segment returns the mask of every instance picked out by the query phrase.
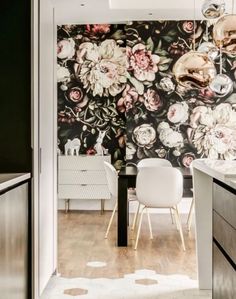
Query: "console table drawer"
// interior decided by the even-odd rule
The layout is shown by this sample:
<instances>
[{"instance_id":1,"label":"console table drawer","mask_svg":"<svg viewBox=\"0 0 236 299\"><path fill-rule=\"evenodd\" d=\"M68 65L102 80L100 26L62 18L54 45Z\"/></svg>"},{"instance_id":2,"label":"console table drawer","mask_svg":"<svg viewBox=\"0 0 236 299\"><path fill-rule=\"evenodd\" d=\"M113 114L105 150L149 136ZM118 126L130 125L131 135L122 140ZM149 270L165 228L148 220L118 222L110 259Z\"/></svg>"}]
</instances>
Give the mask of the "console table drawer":
<instances>
[{"instance_id":1,"label":"console table drawer","mask_svg":"<svg viewBox=\"0 0 236 299\"><path fill-rule=\"evenodd\" d=\"M236 272L233 267L232 267L218 247L214 242L213 244L213 262L214 266L213 285L213 298L216 299L231 299L235 298L236 290Z\"/></svg>"},{"instance_id":2,"label":"console table drawer","mask_svg":"<svg viewBox=\"0 0 236 299\"><path fill-rule=\"evenodd\" d=\"M59 191L58 197L64 199L110 199L110 193L109 193L107 185L89 185L83 184L85 185L79 184L81 185L59 185L58 191Z\"/></svg>"},{"instance_id":3,"label":"console table drawer","mask_svg":"<svg viewBox=\"0 0 236 299\"><path fill-rule=\"evenodd\" d=\"M236 244L236 230L230 225L218 214L214 211L213 212L213 233L214 237L232 260L236 265L236 250L235 252Z\"/></svg>"},{"instance_id":4,"label":"console table drawer","mask_svg":"<svg viewBox=\"0 0 236 299\"><path fill-rule=\"evenodd\" d=\"M236 219L235 215L236 207L236 195L232 192L229 191L216 183L214 183L213 186L213 190L214 194L213 199L214 197L213 203L213 207L215 211L219 214L229 223L236 229Z\"/></svg>"},{"instance_id":5,"label":"console table drawer","mask_svg":"<svg viewBox=\"0 0 236 299\"><path fill-rule=\"evenodd\" d=\"M59 170L103 170L104 168L104 161L110 162L110 156L59 156Z\"/></svg>"},{"instance_id":6,"label":"console table drawer","mask_svg":"<svg viewBox=\"0 0 236 299\"><path fill-rule=\"evenodd\" d=\"M84 170L86 171L66 170L61 170L58 177L58 181L60 185L79 185L83 184L100 185L106 185L107 181L105 171L90 171Z\"/></svg>"}]
</instances>

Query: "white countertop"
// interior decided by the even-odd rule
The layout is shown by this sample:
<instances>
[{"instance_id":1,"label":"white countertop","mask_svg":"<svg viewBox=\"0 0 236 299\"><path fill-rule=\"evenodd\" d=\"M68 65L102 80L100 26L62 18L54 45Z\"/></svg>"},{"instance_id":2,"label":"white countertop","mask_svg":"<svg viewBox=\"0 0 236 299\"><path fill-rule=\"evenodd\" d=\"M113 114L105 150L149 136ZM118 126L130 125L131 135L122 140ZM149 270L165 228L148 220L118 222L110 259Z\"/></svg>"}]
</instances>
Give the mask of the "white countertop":
<instances>
[{"instance_id":1,"label":"white countertop","mask_svg":"<svg viewBox=\"0 0 236 299\"><path fill-rule=\"evenodd\" d=\"M5 189L15 185L24 181L30 179L31 176L30 173L4 173L0 174L0 191L4 190Z\"/></svg>"},{"instance_id":2,"label":"white countertop","mask_svg":"<svg viewBox=\"0 0 236 299\"><path fill-rule=\"evenodd\" d=\"M193 163L193 168L195 168L205 173L214 178L219 180L235 189L236 189L236 161L215 160L205 159L198 159L200 160L195 160Z\"/></svg>"}]
</instances>

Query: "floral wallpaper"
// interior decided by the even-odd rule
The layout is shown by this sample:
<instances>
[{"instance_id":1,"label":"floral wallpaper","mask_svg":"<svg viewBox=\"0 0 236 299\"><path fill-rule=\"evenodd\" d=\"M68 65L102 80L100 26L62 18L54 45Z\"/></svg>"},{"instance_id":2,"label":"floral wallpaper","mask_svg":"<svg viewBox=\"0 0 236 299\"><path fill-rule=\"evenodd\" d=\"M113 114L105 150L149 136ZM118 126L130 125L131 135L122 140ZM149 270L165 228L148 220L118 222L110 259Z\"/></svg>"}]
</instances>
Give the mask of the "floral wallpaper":
<instances>
[{"instance_id":1,"label":"floral wallpaper","mask_svg":"<svg viewBox=\"0 0 236 299\"><path fill-rule=\"evenodd\" d=\"M58 112L58 147L62 153L68 139L80 138L81 144L80 154L96 154L96 141L100 131L105 131L103 145L111 155L115 167L119 168L125 161L137 163L141 159L148 157L156 157L168 159L176 166L189 166L193 159L203 157L226 159L236 159L236 61L234 56L223 54L223 73L227 73L234 82L234 89L226 97L217 97L209 88L189 89L179 86L175 80L172 72L173 66L180 56L194 48L194 21L151 21L147 22L133 22L128 25L111 25L107 24L97 25L64 25L58 27L57 45ZM196 22L195 35L196 39L195 44L196 50L203 41L211 41L212 25L206 31L206 22ZM219 56L214 63L219 73Z\"/></svg>"},{"instance_id":2,"label":"floral wallpaper","mask_svg":"<svg viewBox=\"0 0 236 299\"><path fill-rule=\"evenodd\" d=\"M116 109L122 93L126 86L127 76L126 44L124 25L115 25L103 24L101 25L64 25L58 27L57 42L57 63L58 99L58 145L61 152L64 153L64 146L68 139L78 138L81 142L80 154L96 154L95 145L100 131L105 132L105 136L102 145L111 155L114 164L118 169L124 161L125 153L125 115L123 109Z\"/></svg>"},{"instance_id":3,"label":"floral wallpaper","mask_svg":"<svg viewBox=\"0 0 236 299\"><path fill-rule=\"evenodd\" d=\"M156 21L154 22L134 22L126 26L128 69L128 83L122 94L126 104L127 140L126 157L128 161L135 162L148 157L156 157L168 159L176 166L189 166L193 159L203 157L223 159L236 159L236 96L235 89L236 63L235 56L223 54L223 70L234 82L234 90L225 97L219 99L209 88L195 89L187 89L179 86L175 80L172 72L173 66L180 56L193 49L194 25L193 21ZM206 23L198 21L196 25L195 33L196 41L196 50L201 42L211 40L212 27L207 28L210 35L206 35ZM216 61L216 67L219 73L219 57Z\"/></svg>"}]
</instances>

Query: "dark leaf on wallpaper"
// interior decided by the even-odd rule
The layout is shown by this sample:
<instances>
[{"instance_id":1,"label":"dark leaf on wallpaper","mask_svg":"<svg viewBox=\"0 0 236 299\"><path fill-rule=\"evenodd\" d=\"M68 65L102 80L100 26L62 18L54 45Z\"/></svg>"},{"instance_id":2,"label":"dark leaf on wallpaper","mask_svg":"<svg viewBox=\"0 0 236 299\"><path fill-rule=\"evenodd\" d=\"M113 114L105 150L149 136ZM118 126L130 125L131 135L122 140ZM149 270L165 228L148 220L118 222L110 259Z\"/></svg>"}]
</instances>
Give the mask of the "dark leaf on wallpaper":
<instances>
[{"instance_id":1,"label":"dark leaf on wallpaper","mask_svg":"<svg viewBox=\"0 0 236 299\"><path fill-rule=\"evenodd\" d=\"M116 40L122 40L123 38L123 41L126 37L126 35L124 31L125 30L118 29L120 30L118 30L109 37L112 38Z\"/></svg>"},{"instance_id":2,"label":"dark leaf on wallpaper","mask_svg":"<svg viewBox=\"0 0 236 299\"><path fill-rule=\"evenodd\" d=\"M123 165L124 165L124 161L122 160L117 160L116 162L115 160L114 167L118 170L120 170Z\"/></svg>"},{"instance_id":3,"label":"dark leaf on wallpaper","mask_svg":"<svg viewBox=\"0 0 236 299\"><path fill-rule=\"evenodd\" d=\"M89 109L92 110L96 109L95 108L95 103L90 103L89 105Z\"/></svg>"},{"instance_id":4,"label":"dark leaf on wallpaper","mask_svg":"<svg viewBox=\"0 0 236 299\"><path fill-rule=\"evenodd\" d=\"M109 115L109 111L108 108L104 107L103 108L102 107L103 111Z\"/></svg>"},{"instance_id":5,"label":"dark leaf on wallpaper","mask_svg":"<svg viewBox=\"0 0 236 299\"><path fill-rule=\"evenodd\" d=\"M120 159L121 155L121 153L120 149L117 149L114 153L113 158L114 156L115 161L116 160Z\"/></svg>"},{"instance_id":6,"label":"dark leaf on wallpaper","mask_svg":"<svg viewBox=\"0 0 236 299\"><path fill-rule=\"evenodd\" d=\"M71 133L71 129L66 129L68 130L61 130L60 132L60 136L64 138L65 137L69 138L69 137Z\"/></svg>"},{"instance_id":7,"label":"dark leaf on wallpaper","mask_svg":"<svg viewBox=\"0 0 236 299\"><path fill-rule=\"evenodd\" d=\"M112 111L114 115L117 115L118 113L116 109L117 108L112 107L114 106L109 106L108 109Z\"/></svg>"},{"instance_id":8,"label":"dark leaf on wallpaper","mask_svg":"<svg viewBox=\"0 0 236 299\"><path fill-rule=\"evenodd\" d=\"M232 64L233 65L231 60L227 58L228 65L229 64L232 68Z\"/></svg>"},{"instance_id":9,"label":"dark leaf on wallpaper","mask_svg":"<svg viewBox=\"0 0 236 299\"><path fill-rule=\"evenodd\" d=\"M147 49L152 52L153 52L154 48L154 43L151 37L148 38L146 44L147 42Z\"/></svg>"},{"instance_id":10,"label":"dark leaf on wallpaper","mask_svg":"<svg viewBox=\"0 0 236 299\"><path fill-rule=\"evenodd\" d=\"M97 110L96 109L95 115L96 117L102 121L103 121L103 119L100 115L100 112Z\"/></svg>"},{"instance_id":11,"label":"dark leaf on wallpaper","mask_svg":"<svg viewBox=\"0 0 236 299\"><path fill-rule=\"evenodd\" d=\"M89 113L92 117L93 116L95 115L95 112L92 110L90 110Z\"/></svg>"},{"instance_id":12,"label":"dark leaf on wallpaper","mask_svg":"<svg viewBox=\"0 0 236 299\"><path fill-rule=\"evenodd\" d=\"M133 77L129 76L128 79L134 86L137 91L139 95L143 95L144 91L144 87L143 83L142 83Z\"/></svg>"},{"instance_id":13,"label":"dark leaf on wallpaper","mask_svg":"<svg viewBox=\"0 0 236 299\"><path fill-rule=\"evenodd\" d=\"M154 51L154 53L160 56L167 56L168 54L168 52L167 51L160 48L156 48Z\"/></svg>"},{"instance_id":14,"label":"dark leaf on wallpaper","mask_svg":"<svg viewBox=\"0 0 236 299\"><path fill-rule=\"evenodd\" d=\"M159 70L162 71L167 71L169 67L169 64L162 64L164 65L159 65Z\"/></svg>"},{"instance_id":15,"label":"dark leaf on wallpaper","mask_svg":"<svg viewBox=\"0 0 236 299\"><path fill-rule=\"evenodd\" d=\"M117 129L115 127L111 127L112 131L116 134L117 134Z\"/></svg>"},{"instance_id":16,"label":"dark leaf on wallpaper","mask_svg":"<svg viewBox=\"0 0 236 299\"><path fill-rule=\"evenodd\" d=\"M138 159L142 159L145 158L145 154L143 150L143 148L138 147L137 150L137 157Z\"/></svg>"},{"instance_id":17,"label":"dark leaf on wallpaper","mask_svg":"<svg viewBox=\"0 0 236 299\"><path fill-rule=\"evenodd\" d=\"M160 60L159 65L168 64L169 64L174 60L171 58L162 57Z\"/></svg>"},{"instance_id":18,"label":"dark leaf on wallpaper","mask_svg":"<svg viewBox=\"0 0 236 299\"><path fill-rule=\"evenodd\" d=\"M151 158L153 157L153 155L152 151L151 151L148 149L144 148L143 151L146 157Z\"/></svg>"},{"instance_id":19,"label":"dark leaf on wallpaper","mask_svg":"<svg viewBox=\"0 0 236 299\"><path fill-rule=\"evenodd\" d=\"M121 46L122 45L125 43L124 40L117 40L117 42L116 40L117 44Z\"/></svg>"},{"instance_id":20,"label":"dark leaf on wallpaper","mask_svg":"<svg viewBox=\"0 0 236 299\"><path fill-rule=\"evenodd\" d=\"M109 121L110 120L110 116L105 113L102 113L102 117L104 121Z\"/></svg>"},{"instance_id":21,"label":"dark leaf on wallpaper","mask_svg":"<svg viewBox=\"0 0 236 299\"><path fill-rule=\"evenodd\" d=\"M233 105L235 105L236 103L236 93L231 94L224 102L227 103L229 103Z\"/></svg>"},{"instance_id":22,"label":"dark leaf on wallpaper","mask_svg":"<svg viewBox=\"0 0 236 299\"><path fill-rule=\"evenodd\" d=\"M175 37L167 35L165 35L161 37L162 39L169 43L173 42L175 39Z\"/></svg>"},{"instance_id":23,"label":"dark leaf on wallpaper","mask_svg":"<svg viewBox=\"0 0 236 299\"><path fill-rule=\"evenodd\" d=\"M127 46L132 47L136 44L138 40L135 40L131 41L127 41Z\"/></svg>"},{"instance_id":24,"label":"dark leaf on wallpaper","mask_svg":"<svg viewBox=\"0 0 236 299\"><path fill-rule=\"evenodd\" d=\"M93 123L96 119L96 118L97 117L93 116L87 119L85 119L85 122L89 123Z\"/></svg>"},{"instance_id":25,"label":"dark leaf on wallpaper","mask_svg":"<svg viewBox=\"0 0 236 299\"><path fill-rule=\"evenodd\" d=\"M157 48L154 50L157 51L159 48L161 51L162 45L162 40L160 39L158 43ZM157 52L155 52L155 53L156 53Z\"/></svg>"}]
</instances>

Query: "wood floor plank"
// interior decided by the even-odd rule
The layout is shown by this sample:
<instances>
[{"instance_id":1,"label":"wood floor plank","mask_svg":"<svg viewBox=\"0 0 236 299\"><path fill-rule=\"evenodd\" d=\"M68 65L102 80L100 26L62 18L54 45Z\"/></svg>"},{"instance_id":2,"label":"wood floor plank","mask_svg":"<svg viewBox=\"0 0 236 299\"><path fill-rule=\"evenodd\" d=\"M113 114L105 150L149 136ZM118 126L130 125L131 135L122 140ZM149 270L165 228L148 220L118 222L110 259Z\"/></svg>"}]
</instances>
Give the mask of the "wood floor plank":
<instances>
[{"instance_id":1,"label":"wood floor plank","mask_svg":"<svg viewBox=\"0 0 236 299\"><path fill-rule=\"evenodd\" d=\"M71 211L66 214L61 211L58 214L58 271L64 277L77 277L94 278L103 277L112 278L123 277L125 274L132 273L136 270L143 269L153 270L161 274L183 274L188 275L191 279L196 279L196 263L195 240L193 232L187 232L186 219L187 216L182 219L184 235L186 246L186 252L183 251L179 234L175 226L171 222L170 214L151 214L151 218L153 229L154 240L149 239L148 223L146 217L144 217L139 243L137 251L133 250L132 245L135 241L129 240L130 247L126 248L116 247L116 220L112 225L108 239L104 239L106 229L111 213L106 211L102 216L99 211ZM107 263L107 267L96 268L87 266L87 263L93 261L99 261Z\"/></svg>"}]
</instances>

